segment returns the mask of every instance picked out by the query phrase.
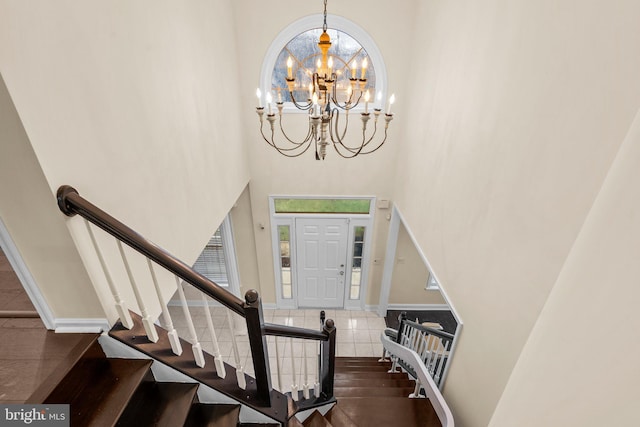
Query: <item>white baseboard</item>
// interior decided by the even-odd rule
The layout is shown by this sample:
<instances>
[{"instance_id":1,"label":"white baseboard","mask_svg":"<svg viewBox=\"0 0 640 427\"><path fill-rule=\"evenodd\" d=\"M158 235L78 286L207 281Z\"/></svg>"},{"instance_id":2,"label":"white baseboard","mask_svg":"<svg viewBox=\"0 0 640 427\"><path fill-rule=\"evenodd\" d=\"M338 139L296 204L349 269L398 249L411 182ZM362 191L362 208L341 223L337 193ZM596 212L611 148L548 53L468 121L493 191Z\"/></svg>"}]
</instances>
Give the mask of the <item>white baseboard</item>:
<instances>
[{"instance_id":1,"label":"white baseboard","mask_svg":"<svg viewBox=\"0 0 640 427\"><path fill-rule=\"evenodd\" d=\"M263 303L262 305L263 309L270 309L274 310L278 308L276 303Z\"/></svg>"},{"instance_id":2,"label":"white baseboard","mask_svg":"<svg viewBox=\"0 0 640 427\"><path fill-rule=\"evenodd\" d=\"M3 250L8 260L29 298L39 315L45 327L50 330L54 328L54 316L38 286L26 265L20 253L14 243L7 229L0 218L0 246Z\"/></svg>"},{"instance_id":3,"label":"white baseboard","mask_svg":"<svg viewBox=\"0 0 640 427\"><path fill-rule=\"evenodd\" d=\"M54 328L56 333L98 333L109 330L110 328L109 322L104 318L58 318L54 320Z\"/></svg>"},{"instance_id":4,"label":"white baseboard","mask_svg":"<svg viewBox=\"0 0 640 427\"><path fill-rule=\"evenodd\" d=\"M427 310L432 311L451 311L450 307L446 304L388 304L387 310L396 310L419 311L423 311Z\"/></svg>"},{"instance_id":5,"label":"white baseboard","mask_svg":"<svg viewBox=\"0 0 640 427\"><path fill-rule=\"evenodd\" d=\"M365 311L377 312L379 307L378 305L365 305Z\"/></svg>"}]
</instances>

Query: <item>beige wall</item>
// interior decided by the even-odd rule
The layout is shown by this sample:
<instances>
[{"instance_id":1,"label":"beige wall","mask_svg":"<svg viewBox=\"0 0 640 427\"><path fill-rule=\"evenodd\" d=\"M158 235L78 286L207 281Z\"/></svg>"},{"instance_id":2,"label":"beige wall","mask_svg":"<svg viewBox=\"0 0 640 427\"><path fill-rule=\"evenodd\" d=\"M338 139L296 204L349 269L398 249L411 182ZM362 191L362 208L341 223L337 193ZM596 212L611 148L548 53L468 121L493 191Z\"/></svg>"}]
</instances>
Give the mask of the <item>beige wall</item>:
<instances>
[{"instance_id":1,"label":"beige wall","mask_svg":"<svg viewBox=\"0 0 640 427\"><path fill-rule=\"evenodd\" d=\"M39 1L0 1L0 68L52 193L62 184L72 184L85 197L155 242L189 263L194 261L207 240L229 210L250 179L240 131L236 50L234 43L231 1L83 1L62 0L57 2ZM81 222L73 219L70 224L82 253L89 253ZM104 287L95 259L85 259L92 275ZM118 264L117 254L111 245L107 258ZM116 264L114 273L126 283L121 266ZM133 263L144 275L145 263L134 259Z\"/></svg>"},{"instance_id":2,"label":"beige wall","mask_svg":"<svg viewBox=\"0 0 640 427\"><path fill-rule=\"evenodd\" d=\"M242 95L242 121L247 124L244 135L250 154L251 178L251 196L259 274L264 301L275 302L274 278L268 200L268 195L327 195L376 196L383 199L391 199L400 125L392 122L388 144L374 154L350 160L340 158L332 148L328 148L326 161L316 161L311 151L296 159L285 158L265 143L260 136L258 117L255 112L257 101L254 94L259 81L264 56L274 38L291 22L308 15L322 13L322 4L289 0L278 2L276 14L272 3L253 0L237 0L233 2L235 10L240 70L240 77L244 84ZM406 99L403 76L410 52L396 47L410 41L406 25L411 22L411 2L375 2L375 8L370 1L357 0L346 2L333 2L328 5L329 13L346 17L367 30L381 51L386 63L391 89L399 99ZM384 218L389 210L376 210L373 240L372 257L381 261L371 267L366 303L377 305L389 221ZM288 125L307 122L304 115L290 115L286 117ZM305 126L292 126L290 133L296 136L305 136ZM264 223L265 230L256 230L256 223ZM359 139L358 130L352 136Z\"/></svg>"},{"instance_id":3,"label":"beige wall","mask_svg":"<svg viewBox=\"0 0 640 427\"><path fill-rule=\"evenodd\" d=\"M640 51L636 17L640 15L639 2L523 1L505 2L494 1L418 2L414 60L409 65L409 81L416 82L415 96L397 106L398 124L404 130L394 197L412 231L465 324L444 390L460 426L486 426L533 326L559 274L640 102L640 56L628 53Z\"/></svg>"},{"instance_id":4,"label":"beige wall","mask_svg":"<svg viewBox=\"0 0 640 427\"><path fill-rule=\"evenodd\" d=\"M637 257L640 252L640 191L637 184L640 179L640 113L636 118L591 209L517 363L491 422L492 426L520 426L563 425L567 426L640 425L640 415L635 404L640 376L640 342L635 334L640 328L638 313L640 264Z\"/></svg>"},{"instance_id":5,"label":"beige wall","mask_svg":"<svg viewBox=\"0 0 640 427\"><path fill-rule=\"evenodd\" d=\"M400 222L397 241L395 261L391 282L391 286L388 303L393 304L446 304L446 302L438 290L424 290L429 278L429 271L420 253L411 238L404 224Z\"/></svg>"},{"instance_id":6,"label":"beige wall","mask_svg":"<svg viewBox=\"0 0 640 427\"><path fill-rule=\"evenodd\" d=\"M104 318L104 313L94 290L89 284L89 279L65 223L64 218L57 208L54 197L51 193L39 164L1 76L0 78L0 216L30 273L45 299L55 318Z\"/></svg>"}]
</instances>

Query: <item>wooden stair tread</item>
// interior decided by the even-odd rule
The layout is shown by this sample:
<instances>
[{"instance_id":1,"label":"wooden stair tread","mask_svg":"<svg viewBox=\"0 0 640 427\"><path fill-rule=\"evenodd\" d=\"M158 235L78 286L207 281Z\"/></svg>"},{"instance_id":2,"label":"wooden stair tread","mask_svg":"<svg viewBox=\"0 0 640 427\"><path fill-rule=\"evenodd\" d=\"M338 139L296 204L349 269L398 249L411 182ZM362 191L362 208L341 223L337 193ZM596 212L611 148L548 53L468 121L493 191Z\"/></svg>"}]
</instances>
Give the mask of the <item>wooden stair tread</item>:
<instances>
[{"instance_id":1,"label":"wooden stair tread","mask_svg":"<svg viewBox=\"0 0 640 427\"><path fill-rule=\"evenodd\" d=\"M280 427L280 424L270 423L240 423L239 422L238 427Z\"/></svg>"},{"instance_id":2,"label":"wooden stair tread","mask_svg":"<svg viewBox=\"0 0 640 427\"><path fill-rule=\"evenodd\" d=\"M193 405L188 417L184 425L186 427L235 427L239 424L240 405L228 404L208 404L198 403Z\"/></svg>"},{"instance_id":3,"label":"wooden stair tread","mask_svg":"<svg viewBox=\"0 0 640 427\"><path fill-rule=\"evenodd\" d=\"M302 423L294 416L292 416L287 422L286 427L304 427Z\"/></svg>"},{"instance_id":4,"label":"wooden stair tread","mask_svg":"<svg viewBox=\"0 0 640 427\"><path fill-rule=\"evenodd\" d=\"M139 386L116 425L124 427L135 425L139 427L151 426L162 427L172 427L183 425L195 400L198 384L190 383L179 383L146 381Z\"/></svg>"},{"instance_id":5,"label":"wooden stair tread","mask_svg":"<svg viewBox=\"0 0 640 427\"><path fill-rule=\"evenodd\" d=\"M70 420L72 425L111 426L115 424L139 385L150 373L151 360L110 359L104 358L82 358L70 371L55 388L43 403L59 403L70 404Z\"/></svg>"},{"instance_id":6,"label":"wooden stair tread","mask_svg":"<svg viewBox=\"0 0 640 427\"><path fill-rule=\"evenodd\" d=\"M231 398L242 403L275 420L286 420L287 410L287 396L274 389L271 393L271 407L266 406L258 400L257 386L254 378L245 374L246 384L246 389L241 389L237 384L235 368L225 363L226 376L222 379L217 375L213 356L204 351L205 367L201 368L195 365L191 342L180 339L183 351L179 357L171 351L167 331L159 326L155 326L159 338L156 344L148 340L140 316L134 312L130 312L134 325L129 331L119 321L109 332L110 336L135 349L161 362Z\"/></svg>"},{"instance_id":7,"label":"wooden stair tread","mask_svg":"<svg viewBox=\"0 0 640 427\"><path fill-rule=\"evenodd\" d=\"M414 387L334 387L334 395L338 400L343 397L381 397L385 396L392 397L407 397L414 391Z\"/></svg>"},{"instance_id":8,"label":"wooden stair tread","mask_svg":"<svg viewBox=\"0 0 640 427\"><path fill-rule=\"evenodd\" d=\"M351 365L340 365L336 366L335 373L356 372L388 372L392 367L380 364L375 366Z\"/></svg>"},{"instance_id":9,"label":"wooden stair tread","mask_svg":"<svg viewBox=\"0 0 640 427\"><path fill-rule=\"evenodd\" d=\"M41 404L52 392L55 388L70 371L74 366L92 346L97 345L97 340L100 334L73 334L80 338L78 341L56 368L40 385L32 394L25 403ZM102 357L105 357L103 352Z\"/></svg>"},{"instance_id":10,"label":"wooden stair tread","mask_svg":"<svg viewBox=\"0 0 640 427\"><path fill-rule=\"evenodd\" d=\"M412 387L415 385L414 381L407 378L403 379L395 379L377 378L372 379L336 379L334 383L334 387Z\"/></svg>"},{"instance_id":11,"label":"wooden stair tread","mask_svg":"<svg viewBox=\"0 0 640 427\"><path fill-rule=\"evenodd\" d=\"M339 400L339 406L351 420L357 420L357 424L361 426L402 426L441 427L441 424L435 411L427 399L411 399L400 397L344 397Z\"/></svg>"},{"instance_id":12,"label":"wooden stair tread","mask_svg":"<svg viewBox=\"0 0 640 427\"><path fill-rule=\"evenodd\" d=\"M336 427L358 427L358 424L347 415L341 408L339 404L336 404L329 410L325 417L329 422L331 426Z\"/></svg>"},{"instance_id":13,"label":"wooden stair tread","mask_svg":"<svg viewBox=\"0 0 640 427\"><path fill-rule=\"evenodd\" d=\"M358 380L363 379L368 380L383 379L396 380L400 380L407 379L407 375L405 373L397 372L390 373L386 372L336 372L334 376L334 380Z\"/></svg>"},{"instance_id":14,"label":"wooden stair tread","mask_svg":"<svg viewBox=\"0 0 640 427\"><path fill-rule=\"evenodd\" d=\"M332 425L320 412L316 410L301 424L305 427L332 427Z\"/></svg>"}]
</instances>

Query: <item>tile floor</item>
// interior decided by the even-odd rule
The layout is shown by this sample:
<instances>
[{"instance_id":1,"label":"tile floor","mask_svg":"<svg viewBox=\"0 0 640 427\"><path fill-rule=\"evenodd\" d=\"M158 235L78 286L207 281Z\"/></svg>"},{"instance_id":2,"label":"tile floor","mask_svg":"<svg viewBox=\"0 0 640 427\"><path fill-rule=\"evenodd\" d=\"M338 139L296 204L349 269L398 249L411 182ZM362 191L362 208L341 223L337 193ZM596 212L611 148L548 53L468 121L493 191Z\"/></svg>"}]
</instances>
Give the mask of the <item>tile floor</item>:
<instances>
[{"instance_id":1,"label":"tile floor","mask_svg":"<svg viewBox=\"0 0 640 427\"><path fill-rule=\"evenodd\" d=\"M307 377L310 384L316 381L318 342L274 337L267 337L273 387L282 391L289 391L295 375L299 389ZM337 331L336 339L337 343L336 353L337 357L346 356L371 357L382 355L382 346L380 342L380 333L385 329L385 321L375 313L363 311L325 310L327 319L334 319ZM320 330L319 314L321 309L305 310L276 310L264 309L265 322ZM210 310L223 361L235 366L231 333L227 316L227 309L220 307L212 307ZM232 313L232 319L240 360L248 374L253 375L253 368L247 335L241 330L245 320ZM194 322L197 337L205 351L212 353L213 347L211 334L207 327L207 322L204 307L190 307L190 312ZM169 307L174 325L181 337L191 342L186 319L181 306ZM279 386L277 365L279 365L281 385ZM305 376L303 360L307 363L307 375Z\"/></svg>"}]
</instances>

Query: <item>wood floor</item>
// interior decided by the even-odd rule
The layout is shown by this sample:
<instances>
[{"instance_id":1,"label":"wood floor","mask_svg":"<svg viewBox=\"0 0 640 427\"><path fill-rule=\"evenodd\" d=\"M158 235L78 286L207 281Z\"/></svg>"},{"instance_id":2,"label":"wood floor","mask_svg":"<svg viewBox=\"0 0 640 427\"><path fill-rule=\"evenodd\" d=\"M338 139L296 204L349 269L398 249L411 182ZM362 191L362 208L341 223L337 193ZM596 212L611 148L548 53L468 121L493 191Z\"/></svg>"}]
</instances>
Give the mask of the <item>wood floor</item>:
<instances>
[{"instance_id":1,"label":"wood floor","mask_svg":"<svg viewBox=\"0 0 640 427\"><path fill-rule=\"evenodd\" d=\"M47 331L42 322L39 318L0 318L0 403L24 403L39 386L47 380L85 338L82 334L57 334L52 331ZM5 255L0 248L0 311L31 311L35 310Z\"/></svg>"}]
</instances>

